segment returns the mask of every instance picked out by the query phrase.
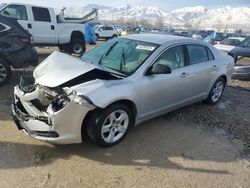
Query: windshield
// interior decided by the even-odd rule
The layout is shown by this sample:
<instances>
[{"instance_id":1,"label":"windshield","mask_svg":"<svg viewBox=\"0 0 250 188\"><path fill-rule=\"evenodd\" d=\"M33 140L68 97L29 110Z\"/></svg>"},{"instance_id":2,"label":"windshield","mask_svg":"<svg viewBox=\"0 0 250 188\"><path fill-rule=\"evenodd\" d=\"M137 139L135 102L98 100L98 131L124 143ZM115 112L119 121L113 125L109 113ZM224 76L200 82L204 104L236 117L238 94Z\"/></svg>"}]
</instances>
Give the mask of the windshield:
<instances>
[{"instance_id":1,"label":"windshield","mask_svg":"<svg viewBox=\"0 0 250 188\"><path fill-rule=\"evenodd\" d=\"M228 37L228 34L224 33L217 33L216 32L215 37L214 39L218 41L222 41L224 39Z\"/></svg>"},{"instance_id":2,"label":"windshield","mask_svg":"<svg viewBox=\"0 0 250 188\"><path fill-rule=\"evenodd\" d=\"M240 42L239 40L235 39L226 39L221 42L219 43L225 45L238 46Z\"/></svg>"},{"instance_id":3,"label":"windshield","mask_svg":"<svg viewBox=\"0 0 250 188\"><path fill-rule=\"evenodd\" d=\"M247 38L241 42L243 43L240 44L240 46L244 47L248 47L249 49L250 45L250 37L248 38Z\"/></svg>"},{"instance_id":4,"label":"windshield","mask_svg":"<svg viewBox=\"0 0 250 188\"><path fill-rule=\"evenodd\" d=\"M107 68L112 69L118 72L126 75L130 75L134 73L144 62L154 51L158 46L158 45L150 43L145 42L126 39L121 38L119 39L114 39L102 44L86 53L81 57L82 60L97 65L103 66Z\"/></svg>"}]
</instances>

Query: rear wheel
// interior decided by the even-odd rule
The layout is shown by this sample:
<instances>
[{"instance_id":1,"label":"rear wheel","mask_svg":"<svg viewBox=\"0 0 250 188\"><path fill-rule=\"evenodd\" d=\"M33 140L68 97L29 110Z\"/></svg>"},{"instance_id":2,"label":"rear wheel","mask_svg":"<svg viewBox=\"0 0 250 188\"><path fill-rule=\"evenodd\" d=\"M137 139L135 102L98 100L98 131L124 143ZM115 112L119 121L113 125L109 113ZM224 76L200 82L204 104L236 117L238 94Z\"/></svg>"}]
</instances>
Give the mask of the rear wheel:
<instances>
[{"instance_id":1,"label":"rear wheel","mask_svg":"<svg viewBox=\"0 0 250 188\"><path fill-rule=\"evenodd\" d=\"M114 105L107 108L104 111L100 112L93 113L93 114L89 123L90 123L88 129L87 127L88 134L91 139L96 142L101 146L105 147L109 147L117 144L125 137L133 123L133 117L131 111L127 106L117 104L119 105Z\"/></svg>"},{"instance_id":2,"label":"rear wheel","mask_svg":"<svg viewBox=\"0 0 250 188\"><path fill-rule=\"evenodd\" d=\"M64 51L65 49L65 45L59 45L58 47L60 51Z\"/></svg>"},{"instance_id":3,"label":"rear wheel","mask_svg":"<svg viewBox=\"0 0 250 188\"><path fill-rule=\"evenodd\" d=\"M226 83L225 79L221 77L221 78L218 79L213 86L206 101L207 103L212 104L216 104L220 99L224 91L226 84Z\"/></svg>"},{"instance_id":4,"label":"rear wheel","mask_svg":"<svg viewBox=\"0 0 250 188\"><path fill-rule=\"evenodd\" d=\"M114 38L119 37L115 34L111 37Z\"/></svg>"},{"instance_id":5,"label":"rear wheel","mask_svg":"<svg viewBox=\"0 0 250 188\"><path fill-rule=\"evenodd\" d=\"M83 40L79 39L74 39L70 44L70 51L73 53L77 54L81 54L85 52L86 50L85 42Z\"/></svg>"},{"instance_id":6,"label":"rear wheel","mask_svg":"<svg viewBox=\"0 0 250 188\"><path fill-rule=\"evenodd\" d=\"M9 64L2 60L0 60L0 86L1 86L7 83L9 80L11 76L11 69Z\"/></svg>"},{"instance_id":7,"label":"rear wheel","mask_svg":"<svg viewBox=\"0 0 250 188\"><path fill-rule=\"evenodd\" d=\"M97 33L96 36L96 42L99 38L99 35Z\"/></svg>"}]
</instances>

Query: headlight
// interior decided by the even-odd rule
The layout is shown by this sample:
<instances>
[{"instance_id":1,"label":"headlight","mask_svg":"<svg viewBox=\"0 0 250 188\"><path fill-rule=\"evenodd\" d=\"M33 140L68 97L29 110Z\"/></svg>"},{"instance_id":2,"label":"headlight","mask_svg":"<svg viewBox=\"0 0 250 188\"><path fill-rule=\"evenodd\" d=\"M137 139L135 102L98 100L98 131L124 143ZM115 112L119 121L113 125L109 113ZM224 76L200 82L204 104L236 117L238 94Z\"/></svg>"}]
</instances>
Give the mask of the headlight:
<instances>
[{"instance_id":1,"label":"headlight","mask_svg":"<svg viewBox=\"0 0 250 188\"><path fill-rule=\"evenodd\" d=\"M94 109L95 107L95 106L90 99L89 100L86 96L80 95L76 95L74 99L74 102L80 105L80 106L84 106L90 108L90 109Z\"/></svg>"},{"instance_id":2,"label":"headlight","mask_svg":"<svg viewBox=\"0 0 250 188\"><path fill-rule=\"evenodd\" d=\"M64 108L68 103L69 105L69 100L64 99L66 98L62 98L60 99L59 99L55 101L52 102L52 107L55 112L60 110Z\"/></svg>"}]
</instances>

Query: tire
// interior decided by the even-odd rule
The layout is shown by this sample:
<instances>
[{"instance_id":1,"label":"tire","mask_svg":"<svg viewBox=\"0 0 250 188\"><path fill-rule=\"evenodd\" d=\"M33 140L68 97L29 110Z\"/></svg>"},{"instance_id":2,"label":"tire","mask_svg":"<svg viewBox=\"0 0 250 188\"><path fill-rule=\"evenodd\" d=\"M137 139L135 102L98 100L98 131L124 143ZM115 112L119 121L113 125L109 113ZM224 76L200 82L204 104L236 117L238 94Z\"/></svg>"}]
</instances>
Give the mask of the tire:
<instances>
[{"instance_id":1,"label":"tire","mask_svg":"<svg viewBox=\"0 0 250 188\"><path fill-rule=\"evenodd\" d=\"M224 78L220 77L214 84L209 94L207 100L206 98L206 102L209 104L213 104L212 105L217 103L220 99L224 91L226 84L226 80Z\"/></svg>"},{"instance_id":2,"label":"tire","mask_svg":"<svg viewBox=\"0 0 250 188\"><path fill-rule=\"evenodd\" d=\"M101 111L98 111L94 112L90 118L89 124L87 129L87 133L90 139L95 142L99 145L103 147L109 147L117 144L123 140L123 139L127 134L130 128L133 124L134 123L133 116L132 112L131 111L127 106L118 104L116 105L112 105ZM122 121L118 119L122 117Z\"/></svg>"},{"instance_id":3,"label":"tire","mask_svg":"<svg viewBox=\"0 0 250 188\"><path fill-rule=\"evenodd\" d=\"M111 37L114 38L119 37L115 34Z\"/></svg>"},{"instance_id":4,"label":"tire","mask_svg":"<svg viewBox=\"0 0 250 188\"><path fill-rule=\"evenodd\" d=\"M70 52L72 53L79 54L83 54L86 50L85 42L83 40L79 39L74 39L70 44Z\"/></svg>"},{"instance_id":5,"label":"tire","mask_svg":"<svg viewBox=\"0 0 250 188\"><path fill-rule=\"evenodd\" d=\"M96 41L99 40L99 36L96 32Z\"/></svg>"},{"instance_id":6,"label":"tire","mask_svg":"<svg viewBox=\"0 0 250 188\"><path fill-rule=\"evenodd\" d=\"M0 86L1 86L5 84L10 80L11 74L11 68L10 66L6 61L0 60Z\"/></svg>"},{"instance_id":7,"label":"tire","mask_svg":"<svg viewBox=\"0 0 250 188\"><path fill-rule=\"evenodd\" d=\"M65 52L65 45L60 45L59 44L58 49L63 52L64 50Z\"/></svg>"}]
</instances>

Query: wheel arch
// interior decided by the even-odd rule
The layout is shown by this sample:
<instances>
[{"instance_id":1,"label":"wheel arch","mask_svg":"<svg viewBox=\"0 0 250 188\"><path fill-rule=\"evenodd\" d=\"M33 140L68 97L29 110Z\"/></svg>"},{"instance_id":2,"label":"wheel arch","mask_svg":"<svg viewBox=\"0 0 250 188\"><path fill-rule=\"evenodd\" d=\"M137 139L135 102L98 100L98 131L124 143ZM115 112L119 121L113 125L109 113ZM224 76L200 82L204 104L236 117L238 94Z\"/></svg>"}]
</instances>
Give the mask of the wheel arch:
<instances>
[{"instance_id":1,"label":"wheel arch","mask_svg":"<svg viewBox=\"0 0 250 188\"><path fill-rule=\"evenodd\" d=\"M75 39L80 39L84 41L84 36L83 32L79 31L73 31L71 34L70 42L71 41L73 41Z\"/></svg>"},{"instance_id":2,"label":"wheel arch","mask_svg":"<svg viewBox=\"0 0 250 188\"><path fill-rule=\"evenodd\" d=\"M100 113L101 113L102 110L109 107L113 105L118 105L116 104L124 105L131 109L132 109L133 121L135 122L137 115L137 109L136 104L132 101L128 99L120 99L118 100L113 102L109 104L105 107L104 108L98 107L97 108L93 110L88 112L83 120L81 129L82 135L82 140L84 140L84 138L88 137L87 132L87 127L90 123L89 121L93 114Z\"/></svg>"},{"instance_id":3,"label":"wheel arch","mask_svg":"<svg viewBox=\"0 0 250 188\"><path fill-rule=\"evenodd\" d=\"M217 80L221 78L223 78L224 79L226 83L224 84L227 84L228 79L226 75L221 75Z\"/></svg>"}]
</instances>

